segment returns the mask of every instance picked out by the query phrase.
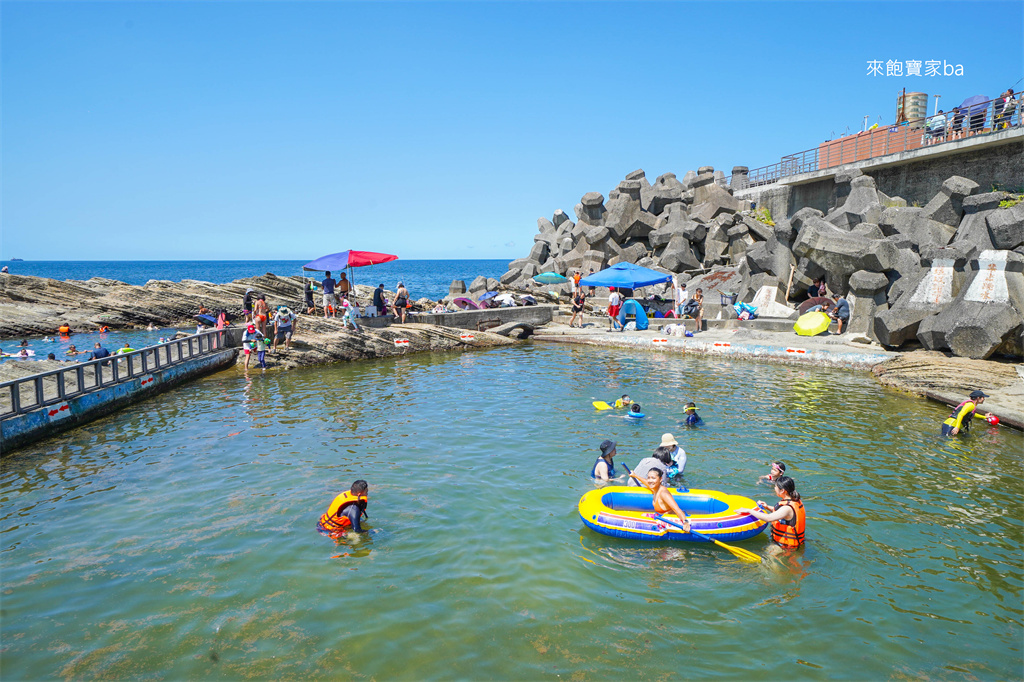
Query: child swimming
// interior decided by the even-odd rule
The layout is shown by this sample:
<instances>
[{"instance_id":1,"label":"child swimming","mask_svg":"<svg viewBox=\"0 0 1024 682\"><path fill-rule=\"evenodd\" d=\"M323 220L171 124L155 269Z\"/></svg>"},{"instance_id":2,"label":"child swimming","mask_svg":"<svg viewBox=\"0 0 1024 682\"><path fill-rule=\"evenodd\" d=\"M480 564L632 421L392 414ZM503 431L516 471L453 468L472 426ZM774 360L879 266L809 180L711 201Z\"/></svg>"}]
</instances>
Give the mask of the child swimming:
<instances>
[{"instance_id":1,"label":"child swimming","mask_svg":"<svg viewBox=\"0 0 1024 682\"><path fill-rule=\"evenodd\" d=\"M644 418L645 414L642 412L641 407L639 403L632 403L629 411L626 416L627 418L640 419Z\"/></svg>"}]
</instances>

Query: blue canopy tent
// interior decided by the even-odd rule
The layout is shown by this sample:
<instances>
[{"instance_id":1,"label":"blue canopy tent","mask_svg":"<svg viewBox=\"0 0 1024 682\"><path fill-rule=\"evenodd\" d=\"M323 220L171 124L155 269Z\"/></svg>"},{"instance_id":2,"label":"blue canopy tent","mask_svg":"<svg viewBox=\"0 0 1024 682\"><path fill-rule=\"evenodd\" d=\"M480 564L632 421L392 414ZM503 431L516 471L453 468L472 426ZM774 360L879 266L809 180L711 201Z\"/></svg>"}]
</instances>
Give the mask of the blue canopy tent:
<instances>
[{"instance_id":1,"label":"blue canopy tent","mask_svg":"<svg viewBox=\"0 0 1024 682\"><path fill-rule=\"evenodd\" d=\"M635 324L637 330L647 330L649 325L648 319L643 307L636 300L630 299L625 301L620 310L618 318L620 324L624 329L626 321L626 316L629 314L635 315Z\"/></svg>"},{"instance_id":2,"label":"blue canopy tent","mask_svg":"<svg viewBox=\"0 0 1024 682\"><path fill-rule=\"evenodd\" d=\"M646 268L628 262L620 262L610 267L581 279L580 286L587 286L634 289L641 287L662 283L671 280L672 275Z\"/></svg>"}]
</instances>

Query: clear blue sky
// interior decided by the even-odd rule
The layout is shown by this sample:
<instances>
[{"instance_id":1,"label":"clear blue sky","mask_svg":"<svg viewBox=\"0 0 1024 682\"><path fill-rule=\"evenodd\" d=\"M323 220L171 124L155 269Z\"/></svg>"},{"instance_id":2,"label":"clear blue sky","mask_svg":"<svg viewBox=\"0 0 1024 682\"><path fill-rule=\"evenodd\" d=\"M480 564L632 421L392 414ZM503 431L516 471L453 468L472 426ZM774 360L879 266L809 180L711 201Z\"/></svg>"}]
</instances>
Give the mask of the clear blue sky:
<instances>
[{"instance_id":1,"label":"clear blue sky","mask_svg":"<svg viewBox=\"0 0 1024 682\"><path fill-rule=\"evenodd\" d=\"M585 191L609 192L627 172L643 167L649 177L711 165L728 172L735 165L761 166L862 125L864 115L891 122L901 87L944 95L939 106L1024 86L1024 2L989 3L885 2L438 3L260 2L2 2L2 231L0 257L36 260L309 258L349 248L397 253L404 258L517 258L528 253L539 217L561 208L570 214ZM941 60L963 66L964 76L867 76L867 61Z\"/></svg>"}]
</instances>

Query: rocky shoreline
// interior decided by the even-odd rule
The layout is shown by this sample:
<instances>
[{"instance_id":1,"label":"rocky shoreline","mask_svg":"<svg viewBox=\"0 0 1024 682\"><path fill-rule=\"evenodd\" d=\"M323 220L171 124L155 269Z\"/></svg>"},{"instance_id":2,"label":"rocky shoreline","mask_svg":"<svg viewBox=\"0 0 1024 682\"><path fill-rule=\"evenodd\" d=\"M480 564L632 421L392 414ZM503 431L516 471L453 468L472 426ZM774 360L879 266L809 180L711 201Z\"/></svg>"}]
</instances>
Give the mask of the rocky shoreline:
<instances>
[{"instance_id":1,"label":"rocky shoreline","mask_svg":"<svg viewBox=\"0 0 1024 682\"><path fill-rule=\"evenodd\" d=\"M705 320L718 315L735 318L736 312L719 294L735 294L739 300L759 306L761 315L796 318L796 307L816 279L824 278L830 291L846 297L851 307L849 333L892 350L917 343L925 348L981 360L998 355L1020 360L1024 350L1024 195L997 191L983 192L978 183L961 176L950 177L923 208L880 192L871 177L855 169L837 171L827 213L812 207L790 206L791 217L777 216L733 196L733 188L746 188L745 168L734 169L731 186L710 166L687 172L681 181L670 172L649 183L643 170L632 171L606 197L598 192L587 192L575 207L576 222L557 209L551 219L540 218L531 253L511 262L500 283L525 288L533 276L544 271L569 276L575 269L585 274L624 261L676 275L692 295L698 286L705 290ZM668 284L643 290L672 299Z\"/></svg>"}]
</instances>

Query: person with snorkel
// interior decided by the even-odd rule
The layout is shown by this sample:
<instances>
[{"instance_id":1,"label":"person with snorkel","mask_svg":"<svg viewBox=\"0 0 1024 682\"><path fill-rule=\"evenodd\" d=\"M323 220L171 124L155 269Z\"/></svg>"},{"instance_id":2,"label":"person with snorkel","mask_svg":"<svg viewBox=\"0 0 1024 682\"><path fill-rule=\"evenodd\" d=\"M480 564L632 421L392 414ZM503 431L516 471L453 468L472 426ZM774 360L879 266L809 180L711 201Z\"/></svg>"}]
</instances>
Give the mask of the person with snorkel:
<instances>
[{"instance_id":1,"label":"person with snorkel","mask_svg":"<svg viewBox=\"0 0 1024 682\"><path fill-rule=\"evenodd\" d=\"M703 425L703 421L697 413L697 408L694 402L688 402L684 408L684 412L685 418L683 422L685 426L692 427Z\"/></svg>"},{"instance_id":2,"label":"person with snorkel","mask_svg":"<svg viewBox=\"0 0 1024 682\"><path fill-rule=\"evenodd\" d=\"M688 533L691 529L690 523L686 515L675 501L668 488L663 486L663 473L660 469L652 468L647 473L646 482L630 471L629 477L637 481L654 495L653 503L655 512L660 516L666 514L670 511L674 512L678 518L684 531Z\"/></svg>"}]
</instances>

